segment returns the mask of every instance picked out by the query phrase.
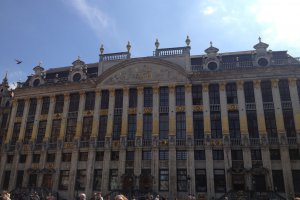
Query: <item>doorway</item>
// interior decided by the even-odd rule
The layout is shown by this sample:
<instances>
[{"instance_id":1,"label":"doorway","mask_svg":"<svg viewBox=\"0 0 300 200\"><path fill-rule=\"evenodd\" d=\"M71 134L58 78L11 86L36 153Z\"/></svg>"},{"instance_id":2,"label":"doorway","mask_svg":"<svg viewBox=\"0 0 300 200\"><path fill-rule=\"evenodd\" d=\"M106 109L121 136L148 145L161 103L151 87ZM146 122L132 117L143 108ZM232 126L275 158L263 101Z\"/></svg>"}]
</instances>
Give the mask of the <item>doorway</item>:
<instances>
[{"instance_id":1,"label":"doorway","mask_svg":"<svg viewBox=\"0 0 300 200\"><path fill-rule=\"evenodd\" d=\"M253 180L252 178L253 186L254 191L261 192L265 192L266 190L266 186L265 175L253 175Z\"/></svg>"},{"instance_id":2,"label":"doorway","mask_svg":"<svg viewBox=\"0 0 300 200\"><path fill-rule=\"evenodd\" d=\"M233 174L232 177L232 182L233 190L238 191L245 190L245 180L244 175L240 174Z\"/></svg>"}]
</instances>

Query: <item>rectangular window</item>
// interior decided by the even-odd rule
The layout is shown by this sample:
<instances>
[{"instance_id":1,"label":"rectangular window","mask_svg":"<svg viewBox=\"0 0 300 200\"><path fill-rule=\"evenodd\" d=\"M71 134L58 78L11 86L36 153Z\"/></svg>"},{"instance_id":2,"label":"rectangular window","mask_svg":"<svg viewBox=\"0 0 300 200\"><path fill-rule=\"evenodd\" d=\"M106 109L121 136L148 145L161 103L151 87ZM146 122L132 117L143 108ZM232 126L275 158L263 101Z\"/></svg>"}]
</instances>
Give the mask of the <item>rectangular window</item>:
<instances>
[{"instance_id":1,"label":"rectangular window","mask_svg":"<svg viewBox=\"0 0 300 200\"><path fill-rule=\"evenodd\" d=\"M24 171L22 170L18 170L17 173L16 188L21 188L22 186L23 179L24 175Z\"/></svg>"},{"instance_id":2,"label":"rectangular window","mask_svg":"<svg viewBox=\"0 0 300 200\"><path fill-rule=\"evenodd\" d=\"M274 186L274 190L277 192L285 192L284 181L283 174L282 170L272 170L273 182Z\"/></svg>"},{"instance_id":3,"label":"rectangular window","mask_svg":"<svg viewBox=\"0 0 300 200\"><path fill-rule=\"evenodd\" d=\"M109 190L117 190L119 185L118 176L118 170L116 169L110 169L109 184Z\"/></svg>"},{"instance_id":4,"label":"rectangular window","mask_svg":"<svg viewBox=\"0 0 300 200\"><path fill-rule=\"evenodd\" d=\"M277 138L277 129L276 124L275 111L273 110L264 110L265 119L266 129L269 138Z\"/></svg>"},{"instance_id":5,"label":"rectangular window","mask_svg":"<svg viewBox=\"0 0 300 200\"><path fill-rule=\"evenodd\" d=\"M18 139L20 131L21 123L14 123L13 133L12 136L11 141L11 145L15 145Z\"/></svg>"},{"instance_id":6,"label":"rectangular window","mask_svg":"<svg viewBox=\"0 0 300 200\"><path fill-rule=\"evenodd\" d=\"M40 154L33 154L32 157L32 162L35 163L39 163L40 161Z\"/></svg>"},{"instance_id":7,"label":"rectangular window","mask_svg":"<svg viewBox=\"0 0 300 200\"><path fill-rule=\"evenodd\" d=\"M218 111L213 111L210 113L211 123L211 135L213 139L220 138L222 138L222 130L221 113Z\"/></svg>"},{"instance_id":8,"label":"rectangular window","mask_svg":"<svg viewBox=\"0 0 300 200\"><path fill-rule=\"evenodd\" d=\"M213 155L213 160L224 160L224 154L223 150L214 150L212 151Z\"/></svg>"},{"instance_id":9,"label":"rectangular window","mask_svg":"<svg viewBox=\"0 0 300 200\"><path fill-rule=\"evenodd\" d=\"M6 171L4 172L3 183L3 189L6 189L7 190L9 186L10 177L11 171Z\"/></svg>"},{"instance_id":10,"label":"rectangular window","mask_svg":"<svg viewBox=\"0 0 300 200\"><path fill-rule=\"evenodd\" d=\"M26 161L26 156L27 158L26 154L20 154L19 161L19 163L25 163Z\"/></svg>"},{"instance_id":11,"label":"rectangular window","mask_svg":"<svg viewBox=\"0 0 300 200\"><path fill-rule=\"evenodd\" d=\"M187 152L184 150L176 150L176 160L187 160Z\"/></svg>"},{"instance_id":12,"label":"rectangular window","mask_svg":"<svg viewBox=\"0 0 300 200\"><path fill-rule=\"evenodd\" d=\"M159 150L159 160L168 160L168 154L169 156L168 152L169 154L168 150Z\"/></svg>"},{"instance_id":13,"label":"rectangular window","mask_svg":"<svg viewBox=\"0 0 300 200\"><path fill-rule=\"evenodd\" d=\"M196 188L196 192L206 192L207 190L207 185L206 170L204 169L196 169L195 172L195 180Z\"/></svg>"},{"instance_id":14,"label":"rectangular window","mask_svg":"<svg viewBox=\"0 0 300 200\"><path fill-rule=\"evenodd\" d=\"M271 81L267 80L268 81L261 81L261 89L263 102L273 102L272 90Z\"/></svg>"},{"instance_id":15,"label":"rectangular window","mask_svg":"<svg viewBox=\"0 0 300 200\"><path fill-rule=\"evenodd\" d=\"M285 130L286 130L287 137L296 137L296 132L295 125L294 121L293 110L283 110L283 114Z\"/></svg>"},{"instance_id":16,"label":"rectangular window","mask_svg":"<svg viewBox=\"0 0 300 200\"><path fill-rule=\"evenodd\" d=\"M52 142L56 142L58 138L60 133L61 121L60 119L56 119L52 121L52 129L50 139L51 144Z\"/></svg>"},{"instance_id":17,"label":"rectangular window","mask_svg":"<svg viewBox=\"0 0 300 200\"><path fill-rule=\"evenodd\" d=\"M13 161L14 155L7 155L7 164L11 164Z\"/></svg>"},{"instance_id":18,"label":"rectangular window","mask_svg":"<svg viewBox=\"0 0 300 200\"><path fill-rule=\"evenodd\" d=\"M168 107L169 105L169 91L168 87L160 87L159 92L159 106L162 107Z\"/></svg>"},{"instance_id":19,"label":"rectangular window","mask_svg":"<svg viewBox=\"0 0 300 200\"><path fill-rule=\"evenodd\" d=\"M107 115L102 115L100 116L99 125L99 130L98 137L98 141L104 141L107 129Z\"/></svg>"},{"instance_id":20,"label":"rectangular window","mask_svg":"<svg viewBox=\"0 0 300 200\"><path fill-rule=\"evenodd\" d=\"M123 106L123 91L122 89L118 89L116 90L115 91L115 108L122 108Z\"/></svg>"},{"instance_id":21,"label":"rectangular window","mask_svg":"<svg viewBox=\"0 0 300 200\"><path fill-rule=\"evenodd\" d=\"M143 150L142 153L142 160L151 160L152 158L152 154L150 150Z\"/></svg>"},{"instance_id":22,"label":"rectangular window","mask_svg":"<svg viewBox=\"0 0 300 200\"><path fill-rule=\"evenodd\" d=\"M298 97L300 100L300 80L297 80L296 82L297 88Z\"/></svg>"},{"instance_id":23,"label":"rectangular window","mask_svg":"<svg viewBox=\"0 0 300 200\"><path fill-rule=\"evenodd\" d=\"M104 159L104 151L97 151L96 154L96 156L95 160L98 161L103 161Z\"/></svg>"},{"instance_id":24,"label":"rectangular window","mask_svg":"<svg viewBox=\"0 0 300 200\"><path fill-rule=\"evenodd\" d=\"M79 156L78 160L80 161L84 161L84 162L88 160L88 152L79 152Z\"/></svg>"},{"instance_id":25,"label":"rectangular window","mask_svg":"<svg viewBox=\"0 0 300 200\"><path fill-rule=\"evenodd\" d=\"M159 118L159 139L168 139L169 129L169 117L168 113L160 113Z\"/></svg>"},{"instance_id":26,"label":"rectangular window","mask_svg":"<svg viewBox=\"0 0 300 200\"><path fill-rule=\"evenodd\" d=\"M82 170L77 170L76 178L75 187L76 190L85 190L86 180L85 182L86 178L86 170L84 169L80 169Z\"/></svg>"},{"instance_id":27,"label":"rectangular window","mask_svg":"<svg viewBox=\"0 0 300 200\"><path fill-rule=\"evenodd\" d=\"M56 98L55 108L54 113L61 113L63 112L64 102L64 96L62 95L58 95L54 98Z\"/></svg>"},{"instance_id":28,"label":"rectangular window","mask_svg":"<svg viewBox=\"0 0 300 200\"><path fill-rule=\"evenodd\" d=\"M29 109L28 116L34 116L35 115L37 103L37 99L35 98L31 98L30 100Z\"/></svg>"},{"instance_id":29,"label":"rectangular window","mask_svg":"<svg viewBox=\"0 0 300 200\"><path fill-rule=\"evenodd\" d=\"M281 160L281 156L280 151L279 149L270 149L270 159L273 160Z\"/></svg>"},{"instance_id":30,"label":"rectangular window","mask_svg":"<svg viewBox=\"0 0 300 200\"><path fill-rule=\"evenodd\" d=\"M185 90L184 86L176 86L175 91L176 95L175 93L176 97L176 106L184 106L185 104Z\"/></svg>"},{"instance_id":31,"label":"rectangular window","mask_svg":"<svg viewBox=\"0 0 300 200\"><path fill-rule=\"evenodd\" d=\"M72 142L74 137L76 133L77 118L70 118L67 120L67 124L65 138L65 142Z\"/></svg>"},{"instance_id":32,"label":"rectangular window","mask_svg":"<svg viewBox=\"0 0 300 200\"><path fill-rule=\"evenodd\" d=\"M126 161L133 161L134 159L134 151L126 151Z\"/></svg>"},{"instance_id":33,"label":"rectangular window","mask_svg":"<svg viewBox=\"0 0 300 200\"><path fill-rule=\"evenodd\" d=\"M152 114L144 114L143 119L143 139L146 140L151 140L152 138Z\"/></svg>"},{"instance_id":34,"label":"rectangular window","mask_svg":"<svg viewBox=\"0 0 300 200\"><path fill-rule=\"evenodd\" d=\"M292 170L293 183L294 187L294 192L296 193L300 193L300 170Z\"/></svg>"},{"instance_id":35,"label":"rectangular window","mask_svg":"<svg viewBox=\"0 0 300 200\"><path fill-rule=\"evenodd\" d=\"M169 189L169 173L168 169L160 169L159 172L159 190L162 191L168 191Z\"/></svg>"},{"instance_id":36,"label":"rectangular window","mask_svg":"<svg viewBox=\"0 0 300 200\"><path fill-rule=\"evenodd\" d=\"M202 86L200 85L192 85L192 97L193 105L202 105Z\"/></svg>"},{"instance_id":37,"label":"rectangular window","mask_svg":"<svg viewBox=\"0 0 300 200\"><path fill-rule=\"evenodd\" d=\"M77 112L79 107L80 96L79 93L72 93L74 94L70 94L70 101L69 108L69 112Z\"/></svg>"},{"instance_id":38,"label":"rectangular window","mask_svg":"<svg viewBox=\"0 0 300 200\"><path fill-rule=\"evenodd\" d=\"M100 191L101 189L102 174L102 170L100 169L96 169L94 170L93 183L93 190L96 191Z\"/></svg>"},{"instance_id":39,"label":"rectangular window","mask_svg":"<svg viewBox=\"0 0 300 200\"><path fill-rule=\"evenodd\" d=\"M59 187L60 190L68 190L69 182L69 170L61 170L60 172Z\"/></svg>"},{"instance_id":40,"label":"rectangular window","mask_svg":"<svg viewBox=\"0 0 300 200\"><path fill-rule=\"evenodd\" d=\"M17 101L18 103L16 115L16 117L22 117L24 109L25 103L26 102L22 99Z\"/></svg>"},{"instance_id":41,"label":"rectangular window","mask_svg":"<svg viewBox=\"0 0 300 200\"><path fill-rule=\"evenodd\" d=\"M229 130L230 134L230 138L241 138L240 126L239 115L238 111L228 111Z\"/></svg>"},{"instance_id":42,"label":"rectangular window","mask_svg":"<svg viewBox=\"0 0 300 200\"><path fill-rule=\"evenodd\" d=\"M258 128L257 117L256 111L248 111L250 110L246 111L247 118L247 122L249 135L250 138L259 138Z\"/></svg>"},{"instance_id":43,"label":"rectangular window","mask_svg":"<svg viewBox=\"0 0 300 200\"><path fill-rule=\"evenodd\" d=\"M237 94L237 90L236 83L227 83L226 86L226 92L227 100L227 104L237 104L238 102Z\"/></svg>"},{"instance_id":44,"label":"rectangular window","mask_svg":"<svg viewBox=\"0 0 300 200\"><path fill-rule=\"evenodd\" d=\"M85 104L85 110L94 110L95 100L95 92L86 92L85 95L86 95Z\"/></svg>"},{"instance_id":45,"label":"rectangular window","mask_svg":"<svg viewBox=\"0 0 300 200\"><path fill-rule=\"evenodd\" d=\"M24 144L28 144L31 138L33 127L33 122L27 122L25 132L24 140Z\"/></svg>"},{"instance_id":46,"label":"rectangular window","mask_svg":"<svg viewBox=\"0 0 300 200\"><path fill-rule=\"evenodd\" d=\"M209 100L210 104L220 104L219 86L218 84L210 84L209 87Z\"/></svg>"},{"instance_id":47,"label":"rectangular window","mask_svg":"<svg viewBox=\"0 0 300 200\"><path fill-rule=\"evenodd\" d=\"M45 119L44 121L40 121L39 123L37 137L36 142L37 144L41 144L43 141L45 134L47 122Z\"/></svg>"},{"instance_id":48,"label":"rectangular window","mask_svg":"<svg viewBox=\"0 0 300 200\"><path fill-rule=\"evenodd\" d=\"M119 151L112 151L111 154L111 161L118 161L119 159Z\"/></svg>"},{"instance_id":49,"label":"rectangular window","mask_svg":"<svg viewBox=\"0 0 300 200\"><path fill-rule=\"evenodd\" d=\"M248 103L255 103L255 98L254 91L253 82L251 81L247 82L244 83L244 88L245 102Z\"/></svg>"},{"instance_id":50,"label":"rectangular window","mask_svg":"<svg viewBox=\"0 0 300 200\"><path fill-rule=\"evenodd\" d=\"M129 114L128 117L128 132L127 139L129 140L133 140L135 139L136 129L136 114Z\"/></svg>"},{"instance_id":51,"label":"rectangular window","mask_svg":"<svg viewBox=\"0 0 300 200\"><path fill-rule=\"evenodd\" d=\"M129 91L129 108L136 108L137 106L137 89L135 88L130 88Z\"/></svg>"},{"instance_id":52,"label":"rectangular window","mask_svg":"<svg viewBox=\"0 0 300 200\"><path fill-rule=\"evenodd\" d=\"M113 130L112 139L115 140L119 140L120 138L121 131L122 119L122 115L114 115L113 124Z\"/></svg>"},{"instance_id":53,"label":"rectangular window","mask_svg":"<svg viewBox=\"0 0 300 200\"><path fill-rule=\"evenodd\" d=\"M259 149L251 149L251 159L254 160L262 160L261 150Z\"/></svg>"},{"instance_id":54,"label":"rectangular window","mask_svg":"<svg viewBox=\"0 0 300 200\"><path fill-rule=\"evenodd\" d=\"M42 105L41 114L43 115L44 114L48 114L50 102L50 98L48 97L43 97L42 100Z\"/></svg>"},{"instance_id":55,"label":"rectangular window","mask_svg":"<svg viewBox=\"0 0 300 200\"><path fill-rule=\"evenodd\" d=\"M281 101L291 101L289 86L288 80L286 79L284 80L279 80L278 84L280 95Z\"/></svg>"},{"instance_id":56,"label":"rectangular window","mask_svg":"<svg viewBox=\"0 0 300 200\"><path fill-rule=\"evenodd\" d=\"M101 109L108 109L109 103L109 91L107 90L102 90L101 93Z\"/></svg>"},{"instance_id":57,"label":"rectangular window","mask_svg":"<svg viewBox=\"0 0 300 200\"><path fill-rule=\"evenodd\" d=\"M36 187L37 185L37 174L30 174L29 177L29 179L27 187L31 188L29 187L33 188L31 187Z\"/></svg>"},{"instance_id":58,"label":"rectangular window","mask_svg":"<svg viewBox=\"0 0 300 200\"><path fill-rule=\"evenodd\" d=\"M194 153L194 159L197 160L205 160L206 159L205 154L205 150L195 150Z\"/></svg>"},{"instance_id":59,"label":"rectangular window","mask_svg":"<svg viewBox=\"0 0 300 200\"><path fill-rule=\"evenodd\" d=\"M188 182L187 177L187 170L185 169L177 169L177 191L182 192L187 192L187 180Z\"/></svg>"},{"instance_id":60,"label":"rectangular window","mask_svg":"<svg viewBox=\"0 0 300 200\"><path fill-rule=\"evenodd\" d=\"M152 88L144 88L144 107L152 107L153 105L153 92Z\"/></svg>"},{"instance_id":61,"label":"rectangular window","mask_svg":"<svg viewBox=\"0 0 300 200\"><path fill-rule=\"evenodd\" d=\"M232 160L243 161L243 154L242 150L231 150L231 152Z\"/></svg>"},{"instance_id":62,"label":"rectangular window","mask_svg":"<svg viewBox=\"0 0 300 200\"><path fill-rule=\"evenodd\" d=\"M8 119L8 114L6 113L4 113L2 117L1 127L2 129L6 128Z\"/></svg>"},{"instance_id":63,"label":"rectangular window","mask_svg":"<svg viewBox=\"0 0 300 200\"><path fill-rule=\"evenodd\" d=\"M176 139L185 139L186 137L186 122L185 113L181 112L177 112L179 113L176 113Z\"/></svg>"},{"instance_id":64,"label":"rectangular window","mask_svg":"<svg viewBox=\"0 0 300 200\"><path fill-rule=\"evenodd\" d=\"M204 125L203 112L194 112L193 114L193 118L194 134L194 139L204 139Z\"/></svg>"},{"instance_id":65,"label":"rectangular window","mask_svg":"<svg viewBox=\"0 0 300 200\"><path fill-rule=\"evenodd\" d=\"M93 117L91 116L89 117L84 117L83 120L82 132L81 137L81 141L88 141L90 138L90 136L92 132L93 121Z\"/></svg>"},{"instance_id":66,"label":"rectangular window","mask_svg":"<svg viewBox=\"0 0 300 200\"><path fill-rule=\"evenodd\" d=\"M47 153L47 157L46 161L49 163L51 163L55 162L55 153Z\"/></svg>"},{"instance_id":67,"label":"rectangular window","mask_svg":"<svg viewBox=\"0 0 300 200\"><path fill-rule=\"evenodd\" d=\"M289 149L290 160L300 160L300 156L299 149Z\"/></svg>"},{"instance_id":68,"label":"rectangular window","mask_svg":"<svg viewBox=\"0 0 300 200\"><path fill-rule=\"evenodd\" d=\"M72 154L73 153L63 153L62 156L62 162L71 162Z\"/></svg>"},{"instance_id":69,"label":"rectangular window","mask_svg":"<svg viewBox=\"0 0 300 200\"><path fill-rule=\"evenodd\" d=\"M223 169L214 169L214 178L215 192L218 193L222 193L226 192L226 184L225 173Z\"/></svg>"}]
</instances>

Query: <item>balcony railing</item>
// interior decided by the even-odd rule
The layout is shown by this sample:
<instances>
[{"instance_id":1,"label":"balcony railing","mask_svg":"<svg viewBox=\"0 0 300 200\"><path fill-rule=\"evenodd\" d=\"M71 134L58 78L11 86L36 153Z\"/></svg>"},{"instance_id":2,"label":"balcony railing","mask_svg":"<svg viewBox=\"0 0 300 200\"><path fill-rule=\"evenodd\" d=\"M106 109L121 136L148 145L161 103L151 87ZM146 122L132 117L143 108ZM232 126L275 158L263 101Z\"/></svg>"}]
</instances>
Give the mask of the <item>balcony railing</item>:
<instances>
[{"instance_id":1,"label":"balcony railing","mask_svg":"<svg viewBox=\"0 0 300 200\"><path fill-rule=\"evenodd\" d=\"M127 140L127 146L130 147L134 147L135 145L135 140Z\"/></svg>"},{"instance_id":2,"label":"balcony railing","mask_svg":"<svg viewBox=\"0 0 300 200\"><path fill-rule=\"evenodd\" d=\"M186 47L177 47L175 48L169 48L157 49L153 52L153 56L167 56L180 55L184 54L184 53L186 49Z\"/></svg>"},{"instance_id":3,"label":"balcony railing","mask_svg":"<svg viewBox=\"0 0 300 200\"><path fill-rule=\"evenodd\" d=\"M260 139L261 138L249 138L250 144L250 145L255 146L259 146L261 144Z\"/></svg>"},{"instance_id":4,"label":"balcony railing","mask_svg":"<svg viewBox=\"0 0 300 200\"><path fill-rule=\"evenodd\" d=\"M184 139L176 139L176 146L185 146L186 144L186 140Z\"/></svg>"},{"instance_id":5,"label":"balcony railing","mask_svg":"<svg viewBox=\"0 0 300 200\"><path fill-rule=\"evenodd\" d=\"M244 163L243 160L232 160L232 168L239 169L239 168L243 168L244 167Z\"/></svg>"},{"instance_id":6,"label":"balcony railing","mask_svg":"<svg viewBox=\"0 0 300 200\"><path fill-rule=\"evenodd\" d=\"M262 160L252 160L252 167L255 168L259 168L263 166L263 164Z\"/></svg>"},{"instance_id":7,"label":"balcony railing","mask_svg":"<svg viewBox=\"0 0 300 200\"><path fill-rule=\"evenodd\" d=\"M288 144L291 145L297 145L297 137L288 137L287 140L288 140Z\"/></svg>"},{"instance_id":8,"label":"balcony railing","mask_svg":"<svg viewBox=\"0 0 300 200\"><path fill-rule=\"evenodd\" d=\"M239 138L231 138L230 141L231 146L242 146L241 141L241 139Z\"/></svg>"},{"instance_id":9,"label":"balcony railing","mask_svg":"<svg viewBox=\"0 0 300 200\"><path fill-rule=\"evenodd\" d=\"M256 110L256 104L254 103L246 103L246 110Z\"/></svg>"},{"instance_id":10,"label":"balcony railing","mask_svg":"<svg viewBox=\"0 0 300 200\"><path fill-rule=\"evenodd\" d=\"M210 111L220 111L220 104L211 104L210 107Z\"/></svg>"},{"instance_id":11,"label":"balcony railing","mask_svg":"<svg viewBox=\"0 0 300 200\"><path fill-rule=\"evenodd\" d=\"M120 52L118 53L114 53L101 55L100 57L101 61L107 61L120 60L129 59L130 57L130 53L128 52Z\"/></svg>"},{"instance_id":12,"label":"balcony railing","mask_svg":"<svg viewBox=\"0 0 300 200\"><path fill-rule=\"evenodd\" d=\"M48 145L48 149L56 149L57 147L57 142L53 143L49 143Z\"/></svg>"},{"instance_id":13,"label":"balcony railing","mask_svg":"<svg viewBox=\"0 0 300 200\"><path fill-rule=\"evenodd\" d=\"M79 144L80 149L81 148L85 148L89 147L89 141L80 141Z\"/></svg>"},{"instance_id":14,"label":"balcony railing","mask_svg":"<svg viewBox=\"0 0 300 200\"><path fill-rule=\"evenodd\" d=\"M114 108L114 114L117 115L122 115L122 108Z\"/></svg>"},{"instance_id":15,"label":"balcony railing","mask_svg":"<svg viewBox=\"0 0 300 200\"><path fill-rule=\"evenodd\" d=\"M268 137L268 143L271 145L279 145L279 141L278 137Z\"/></svg>"},{"instance_id":16,"label":"balcony railing","mask_svg":"<svg viewBox=\"0 0 300 200\"><path fill-rule=\"evenodd\" d=\"M263 105L263 109L266 110L274 109L274 103L272 102L264 102Z\"/></svg>"},{"instance_id":17,"label":"balcony railing","mask_svg":"<svg viewBox=\"0 0 300 200\"><path fill-rule=\"evenodd\" d=\"M194 146L203 146L204 144L204 139L195 139L194 142Z\"/></svg>"},{"instance_id":18,"label":"balcony railing","mask_svg":"<svg viewBox=\"0 0 300 200\"><path fill-rule=\"evenodd\" d=\"M150 139L143 139L143 146L151 146L152 144L152 140Z\"/></svg>"},{"instance_id":19,"label":"balcony railing","mask_svg":"<svg viewBox=\"0 0 300 200\"><path fill-rule=\"evenodd\" d=\"M292 109L292 102L290 101L283 101L281 102L282 106L282 109L288 109L286 110L291 109Z\"/></svg>"},{"instance_id":20,"label":"balcony railing","mask_svg":"<svg viewBox=\"0 0 300 200\"><path fill-rule=\"evenodd\" d=\"M68 118L77 118L78 114L78 112L69 112L68 114Z\"/></svg>"},{"instance_id":21,"label":"balcony railing","mask_svg":"<svg viewBox=\"0 0 300 200\"><path fill-rule=\"evenodd\" d=\"M169 107L167 106L160 106L159 108L159 112L162 113L168 113L169 111Z\"/></svg>"},{"instance_id":22,"label":"balcony railing","mask_svg":"<svg viewBox=\"0 0 300 200\"><path fill-rule=\"evenodd\" d=\"M104 147L105 141L96 141L96 146L97 148Z\"/></svg>"}]
</instances>

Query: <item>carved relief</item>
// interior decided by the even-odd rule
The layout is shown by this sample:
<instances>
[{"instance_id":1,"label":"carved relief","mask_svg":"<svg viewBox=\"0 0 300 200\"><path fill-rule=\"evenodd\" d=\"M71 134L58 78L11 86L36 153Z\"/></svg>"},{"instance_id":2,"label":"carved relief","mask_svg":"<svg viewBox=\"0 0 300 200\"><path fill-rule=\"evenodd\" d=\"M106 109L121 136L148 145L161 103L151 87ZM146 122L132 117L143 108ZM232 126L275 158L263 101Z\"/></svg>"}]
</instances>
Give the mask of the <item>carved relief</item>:
<instances>
[{"instance_id":1,"label":"carved relief","mask_svg":"<svg viewBox=\"0 0 300 200\"><path fill-rule=\"evenodd\" d=\"M298 79L294 78L289 78L288 81L289 81L289 85L293 87L297 86L296 85L296 80Z\"/></svg>"},{"instance_id":2,"label":"carved relief","mask_svg":"<svg viewBox=\"0 0 300 200\"><path fill-rule=\"evenodd\" d=\"M208 83L204 83L202 84L203 90L203 92L208 92L208 88L209 84Z\"/></svg>"},{"instance_id":3,"label":"carved relief","mask_svg":"<svg viewBox=\"0 0 300 200\"><path fill-rule=\"evenodd\" d=\"M261 80L255 80L253 81L254 87L255 89L259 89L260 87Z\"/></svg>"},{"instance_id":4,"label":"carved relief","mask_svg":"<svg viewBox=\"0 0 300 200\"><path fill-rule=\"evenodd\" d=\"M273 79L272 81L271 79L272 87L273 88L277 88L278 86L278 79Z\"/></svg>"}]
</instances>

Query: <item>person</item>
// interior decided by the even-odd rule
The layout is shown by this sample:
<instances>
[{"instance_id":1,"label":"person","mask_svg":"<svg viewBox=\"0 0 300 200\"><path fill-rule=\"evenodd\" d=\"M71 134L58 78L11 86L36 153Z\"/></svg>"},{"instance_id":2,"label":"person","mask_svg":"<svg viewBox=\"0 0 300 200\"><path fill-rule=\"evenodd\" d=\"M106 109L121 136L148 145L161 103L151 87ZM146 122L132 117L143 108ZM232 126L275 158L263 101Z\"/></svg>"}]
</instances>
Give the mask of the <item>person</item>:
<instances>
[{"instance_id":1,"label":"person","mask_svg":"<svg viewBox=\"0 0 300 200\"><path fill-rule=\"evenodd\" d=\"M38 193L35 191L30 195L30 200L40 200Z\"/></svg>"},{"instance_id":2,"label":"person","mask_svg":"<svg viewBox=\"0 0 300 200\"><path fill-rule=\"evenodd\" d=\"M6 191L2 191L4 192L1 192L1 196L0 196L2 200L11 200L10 195L10 193Z\"/></svg>"},{"instance_id":3,"label":"person","mask_svg":"<svg viewBox=\"0 0 300 200\"><path fill-rule=\"evenodd\" d=\"M85 193L80 193L79 196L79 200L86 200L86 196Z\"/></svg>"},{"instance_id":4,"label":"person","mask_svg":"<svg viewBox=\"0 0 300 200\"><path fill-rule=\"evenodd\" d=\"M102 193L100 192L95 192L93 196L93 200L103 200Z\"/></svg>"},{"instance_id":5,"label":"person","mask_svg":"<svg viewBox=\"0 0 300 200\"><path fill-rule=\"evenodd\" d=\"M55 200L55 197L51 194L53 193L49 193L46 198L46 200Z\"/></svg>"},{"instance_id":6,"label":"person","mask_svg":"<svg viewBox=\"0 0 300 200\"><path fill-rule=\"evenodd\" d=\"M122 194L118 194L120 195L116 195L114 199L115 200L128 200L127 197L126 197Z\"/></svg>"},{"instance_id":7,"label":"person","mask_svg":"<svg viewBox=\"0 0 300 200\"><path fill-rule=\"evenodd\" d=\"M160 198L158 194L155 198L155 200L160 200Z\"/></svg>"}]
</instances>

